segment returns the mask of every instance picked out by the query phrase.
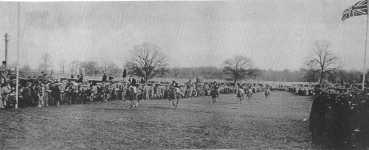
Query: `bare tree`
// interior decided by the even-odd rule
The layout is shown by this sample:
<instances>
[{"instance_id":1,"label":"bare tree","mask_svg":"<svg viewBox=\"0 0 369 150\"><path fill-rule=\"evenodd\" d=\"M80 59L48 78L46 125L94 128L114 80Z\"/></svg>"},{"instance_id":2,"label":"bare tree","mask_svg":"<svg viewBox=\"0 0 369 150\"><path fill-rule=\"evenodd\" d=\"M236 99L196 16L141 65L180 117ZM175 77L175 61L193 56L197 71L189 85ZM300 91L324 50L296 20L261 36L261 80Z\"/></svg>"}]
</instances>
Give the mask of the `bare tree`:
<instances>
[{"instance_id":1,"label":"bare tree","mask_svg":"<svg viewBox=\"0 0 369 150\"><path fill-rule=\"evenodd\" d=\"M232 58L225 61L224 64L223 72L231 78L234 82L235 83L237 83L237 81L245 78L252 73L250 73L252 66L252 61L248 57L242 56L236 56Z\"/></svg>"},{"instance_id":2,"label":"bare tree","mask_svg":"<svg viewBox=\"0 0 369 150\"><path fill-rule=\"evenodd\" d=\"M161 49L157 46L153 44L148 43L144 43L139 45L134 46L132 53L132 56L131 60L127 61L126 66L127 69L129 73L143 78L146 81L158 75L161 75L167 71L167 65L168 67L167 59L164 54L163 55L160 51Z\"/></svg>"},{"instance_id":3,"label":"bare tree","mask_svg":"<svg viewBox=\"0 0 369 150\"><path fill-rule=\"evenodd\" d=\"M51 69L52 64L51 59L51 55L48 53L44 53L41 57L41 62L39 66L39 70L45 73L46 73L50 70L48 69Z\"/></svg>"},{"instance_id":4,"label":"bare tree","mask_svg":"<svg viewBox=\"0 0 369 150\"><path fill-rule=\"evenodd\" d=\"M335 71L338 67L338 57L335 56L329 49L330 44L326 41L317 41L316 40L314 49L313 54L309 60L307 62L308 67L311 69L316 71L319 72L319 82L321 85L323 81L326 76L327 73L331 73Z\"/></svg>"}]
</instances>

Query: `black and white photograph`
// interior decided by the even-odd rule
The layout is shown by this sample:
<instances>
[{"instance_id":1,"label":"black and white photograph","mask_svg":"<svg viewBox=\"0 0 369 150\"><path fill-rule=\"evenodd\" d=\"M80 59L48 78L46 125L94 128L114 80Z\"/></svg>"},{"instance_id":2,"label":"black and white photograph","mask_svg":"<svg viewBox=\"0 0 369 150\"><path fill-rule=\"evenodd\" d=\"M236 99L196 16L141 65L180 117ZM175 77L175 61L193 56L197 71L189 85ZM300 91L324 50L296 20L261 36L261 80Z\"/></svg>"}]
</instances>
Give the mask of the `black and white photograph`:
<instances>
[{"instance_id":1,"label":"black and white photograph","mask_svg":"<svg viewBox=\"0 0 369 150\"><path fill-rule=\"evenodd\" d=\"M369 27L368 0L207 0L86 1L0 1L0 150L155 150L168 149L277 150L369 150L369 96L368 33Z\"/></svg>"}]
</instances>

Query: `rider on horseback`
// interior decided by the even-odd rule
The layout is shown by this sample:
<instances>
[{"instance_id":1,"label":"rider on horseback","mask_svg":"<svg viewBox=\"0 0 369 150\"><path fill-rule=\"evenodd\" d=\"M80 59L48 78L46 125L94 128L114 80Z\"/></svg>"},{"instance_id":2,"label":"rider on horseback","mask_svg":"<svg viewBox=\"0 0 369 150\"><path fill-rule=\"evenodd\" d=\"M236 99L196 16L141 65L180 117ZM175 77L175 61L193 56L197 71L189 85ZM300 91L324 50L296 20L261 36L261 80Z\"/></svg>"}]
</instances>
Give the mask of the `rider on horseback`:
<instances>
[{"instance_id":1,"label":"rider on horseback","mask_svg":"<svg viewBox=\"0 0 369 150\"><path fill-rule=\"evenodd\" d=\"M172 81L172 83L170 85L168 91L169 89L168 94L169 94L168 96L169 100L172 104L174 107L178 107L177 106L179 102L179 98L181 93L180 92L178 83L176 81Z\"/></svg>"},{"instance_id":2,"label":"rider on horseback","mask_svg":"<svg viewBox=\"0 0 369 150\"><path fill-rule=\"evenodd\" d=\"M268 98L270 94L270 88L271 87L267 86L264 92L265 98Z\"/></svg>"},{"instance_id":3,"label":"rider on horseback","mask_svg":"<svg viewBox=\"0 0 369 150\"><path fill-rule=\"evenodd\" d=\"M128 98L130 101L130 106L129 108L137 107L139 103L137 97L137 88L135 84L131 83L128 88L127 93L128 94L126 94ZM137 100L137 102L134 101Z\"/></svg>"},{"instance_id":4,"label":"rider on horseback","mask_svg":"<svg viewBox=\"0 0 369 150\"><path fill-rule=\"evenodd\" d=\"M210 95L212 98L212 103L214 104L216 101L216 99L219 95L219 86L216 81L214 81L211 86L211 90Z\"/></svg>"},{"instance_id":5,"label":"rider on horseback","mask_svg":"<svg viewBox=\"0 0 369 150\"><path fill-rule=\"evenodd\" d=\"M236 94L239 99L240 101L240 104L244 98L244 91L242 85L240 83L237 83L236 87L237 85Z\"/></svg>"}]
</instances>

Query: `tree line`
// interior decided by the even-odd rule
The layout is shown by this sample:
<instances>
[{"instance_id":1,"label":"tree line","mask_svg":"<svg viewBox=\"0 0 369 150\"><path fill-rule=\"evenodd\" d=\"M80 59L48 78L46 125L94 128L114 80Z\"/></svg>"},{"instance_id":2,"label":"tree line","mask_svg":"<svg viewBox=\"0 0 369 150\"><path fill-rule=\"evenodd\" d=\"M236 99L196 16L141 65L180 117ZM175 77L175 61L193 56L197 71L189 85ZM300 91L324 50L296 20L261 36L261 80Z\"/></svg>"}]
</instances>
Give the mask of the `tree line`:
<instances>
[{"instance_id":1,"label":"tree line","mask_svg":"<svg viewBox=\"0 0 369 150\"><path fill-rule=\"evenodd\" d=\"M298 81L311 82L317 82L322 83L323 81L336 82L361 82L361 72L355 70L351 71L341 69L339 63L339 58L331 51L329 42L325 41L315 41L311 56L307 57L306 61L303 65L302 69L298 70L265 70L257 68L253 65L253 60L246 56L239 55L226 59L220 67L211 66L187 67L169 67L167 56L163 54L160 47L151 43L144 43L134 46L130 53L130 59L126 61L124 66L119 66L113 62L109 63L102 63L95 60L79 61L72 61L68 66L69 70L64 70L66 64L63 62L58 65L62 68L57 71L52 68L53 60L50 55L46 53L42 56L38 69L32 69L26 65L20 68L21 74L28 74L38 72L42 72L50 74L61 72L71 74L83 74L89 76L99 76L105 73L111 76L121 77L126 70L127 75L132 75L143 78L146 81L155 77L174 78L191 79L195 78L216 79L224 79L235 82L246 79L272 81L281 81L294 82Z\"/></svg>"}]
</instances>

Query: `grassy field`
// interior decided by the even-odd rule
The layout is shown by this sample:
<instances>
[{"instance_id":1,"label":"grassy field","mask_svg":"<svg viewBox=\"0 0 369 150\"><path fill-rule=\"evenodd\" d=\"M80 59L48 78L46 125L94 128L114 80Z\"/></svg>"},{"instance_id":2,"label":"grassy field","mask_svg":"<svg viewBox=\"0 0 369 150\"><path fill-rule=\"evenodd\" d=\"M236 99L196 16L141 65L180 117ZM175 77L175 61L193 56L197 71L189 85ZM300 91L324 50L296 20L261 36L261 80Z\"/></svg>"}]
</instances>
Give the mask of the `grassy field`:
<instances>
[{"instance_id":1,"label":"grassy field","mask_svg":"<svg viewBox=\"0 0 369 150\"><path fill-rule=\"evenodd\" d=\"M212 148L257 149L316 149L311 143L311 138L308 129L308 122L303 119L308 119L311 103L310 97L300 97L284 92L272 92L271 96L267 100L261 93L254 95L252 99L243 101L241 105L234 95L221 95L216 104L210 104L210 97L201 97L181 100L179 107L175 109L170 106L168 100L161 100L143 101L138 108L130 110L127 103L122 101L114 101L106 103L79 105L66 105L59 107L37 108L30 108L20 109L14 112L6 111L0 111L0 149L32 149L37 150L48 149L52 150L59 149L71 149L75 150L82 149L153 149Z\"/></svg>"}]
</instances>

